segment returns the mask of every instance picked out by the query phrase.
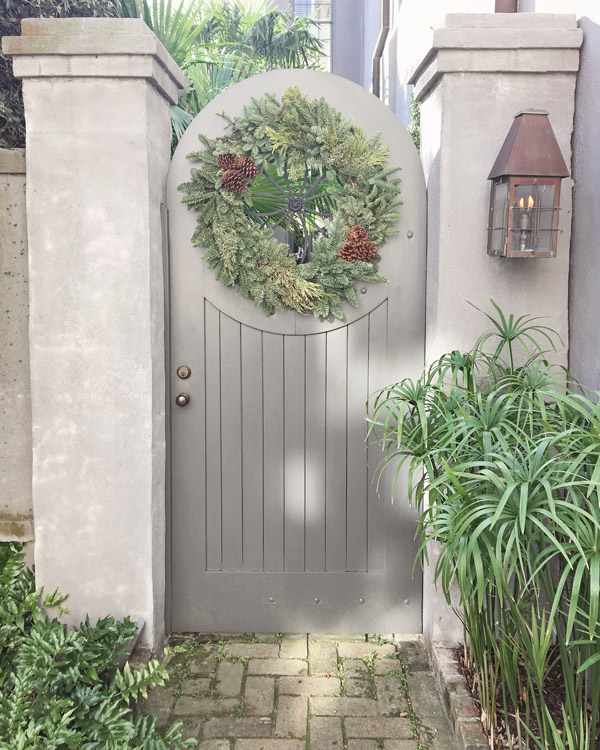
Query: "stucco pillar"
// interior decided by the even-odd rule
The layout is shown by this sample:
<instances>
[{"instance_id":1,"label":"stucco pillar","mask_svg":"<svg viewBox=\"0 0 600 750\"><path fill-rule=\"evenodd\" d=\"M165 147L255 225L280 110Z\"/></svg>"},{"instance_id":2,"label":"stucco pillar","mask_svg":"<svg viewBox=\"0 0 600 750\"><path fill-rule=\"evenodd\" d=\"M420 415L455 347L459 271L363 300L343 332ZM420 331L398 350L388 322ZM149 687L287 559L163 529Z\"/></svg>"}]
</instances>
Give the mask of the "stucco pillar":
<instances>
[{"instance_id":1,"label":"stucco pillar","mask_svg":"<svg viewBox=\"0 0 600 750\"><path fill-rule=\"evenodd\" d=\"M184 77L152 32L140 19L41 19L22 22L22 36L4 39L4 52L13 56L15 75L23 79L27 132L27 216L29 251L31 384L33 432L33 495L36 575L39 585L68 592L71 622L111 614L140 616L146 621L143 642L157 647L164 631L165 509L164 298L160 206L163 201L170 156L169 105L175 103Z\"/></svg>"},{"instance_id":2,"label":"stucco pillar","mask_svg":"<svg viewBox=\"0 0 600 750\"><path fill-rule=\"evenodd\" d=\"M21 149L12 150L0 149L0 298L2 305L0 318L0 541L30 542L33 538L33 525L31 491L31 419L28 326L28 285L25 186L25 151Z\"/></svg>"},{"instance_id":3,"label":"stucco pillar","mask_svg":"<svg viewBox=\"0 0 600 750\"><path fill-rule=\"evenodd\" d=\"M456 14L447 16L445 27L434 31L432 48L418 64L409 82L415 85L415 95L421 106L421 149L428 186L428 212L427 325L426 361L430 362L451 349L470 350L478 335L487 327L486 320L469 303L490 312L492 297L506 313L542 315L545 324L555 329L562 339L556 361L567 365L569 256L572 195L572 181L563 180L557 257L553 259L504 259L486 255L489 188L487 177L517 112L530 108L547 110L566 163L570 165L576 79L582 35L573 15L530 14ZM424 629L429 640L457 640L463 631L439 593L433 592L430 567L426 574L424 596Z\"/></svg>"}]
</instances>

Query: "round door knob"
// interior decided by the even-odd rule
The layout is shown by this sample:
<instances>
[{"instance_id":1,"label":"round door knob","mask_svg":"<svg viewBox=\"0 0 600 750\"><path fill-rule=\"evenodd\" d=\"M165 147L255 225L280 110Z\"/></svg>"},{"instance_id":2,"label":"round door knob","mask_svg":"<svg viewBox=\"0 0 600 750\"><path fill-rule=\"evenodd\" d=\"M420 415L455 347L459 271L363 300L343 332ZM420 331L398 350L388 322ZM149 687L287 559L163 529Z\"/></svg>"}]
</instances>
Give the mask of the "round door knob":
<instances>
[{"instance_id":1,"label":"round door knob","mask_svg":"<svg viewBox=\"0 0 600 750\"><path fill-rule=\"evenodd\" d=\"M184 407L188 405L190 401L190 397L188 394L184 393L180 393L175 399L176 403L179 407Z\"/></svg>"}]
</instances>

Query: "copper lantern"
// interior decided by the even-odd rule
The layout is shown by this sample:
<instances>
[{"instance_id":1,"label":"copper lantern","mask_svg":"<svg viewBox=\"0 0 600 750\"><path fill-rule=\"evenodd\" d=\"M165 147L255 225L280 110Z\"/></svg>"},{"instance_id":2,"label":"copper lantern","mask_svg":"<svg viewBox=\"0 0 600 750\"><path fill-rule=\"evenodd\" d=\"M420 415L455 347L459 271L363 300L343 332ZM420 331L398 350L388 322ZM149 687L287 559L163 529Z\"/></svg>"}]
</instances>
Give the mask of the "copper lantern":
<instances>
[{"instance_id":1,"label":"copper lantern","mask_svg":"<svg viewBox=\"0 0 600 750\"><path fill-rule=\"evenodd\" d=\"M492 182L490 199L488 241L488 254L496 256L536 258L536 257L556 257L561 178L568 177L569 173L552 129L547 111L526 110L517 114L488 178Z\"/></svg>"}]
</instances>

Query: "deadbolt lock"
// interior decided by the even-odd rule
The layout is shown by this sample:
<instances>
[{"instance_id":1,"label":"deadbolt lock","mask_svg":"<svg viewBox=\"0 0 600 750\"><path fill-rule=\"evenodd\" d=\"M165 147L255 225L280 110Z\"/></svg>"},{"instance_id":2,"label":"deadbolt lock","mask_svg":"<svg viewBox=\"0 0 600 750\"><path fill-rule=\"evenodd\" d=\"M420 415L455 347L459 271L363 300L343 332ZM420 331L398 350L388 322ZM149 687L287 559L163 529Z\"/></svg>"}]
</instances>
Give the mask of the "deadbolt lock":
<instances>
[{"instance_id":1,"label":"deadbolt lock","mask_svg":"<svg viewBox=\"0 0 600 750\"><path fill-rule=\"evenodd\" d=\"M191 374L191 370L188 366L184 365L183 365L177 368L177 374L180 379L185 379L189 378Z\"/></svg>"}]
</instances>

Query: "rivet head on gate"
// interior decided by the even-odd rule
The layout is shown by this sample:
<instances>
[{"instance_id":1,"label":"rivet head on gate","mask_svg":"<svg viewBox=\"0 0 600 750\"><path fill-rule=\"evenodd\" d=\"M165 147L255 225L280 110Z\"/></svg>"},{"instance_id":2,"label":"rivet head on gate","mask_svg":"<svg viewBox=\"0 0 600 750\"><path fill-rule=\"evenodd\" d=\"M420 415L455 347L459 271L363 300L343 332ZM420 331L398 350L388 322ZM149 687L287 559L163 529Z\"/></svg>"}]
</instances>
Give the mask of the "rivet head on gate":
<instances>
[{"instance_id":1,"label":"rivet head on gate","mask_svg":"<svg viewBox=\"0 0 600 750\"><path fill-rule=\"evenodd\" d=\"M320 598L316 597L314 599L314 603L318 605L319 603L320 605Z\"/></svg>"},{"instance_id":2,"label":"rivet head on gate","mask_svg":"<svg viewBox=\"0 0 600 750\"><path fill-rule=\"evenodd\" d=\"M180 379L185 379L189 378L191 374L191 369L187 366L183 365L177 368L177 374Z\"/></svg>"},{"instance_id":3,"label":"rivet head on gate","mask_svg":"<svg viewBox=\"0 0 600 750\"><path fill-rule=\"evenodd\" d=\"M364 605L365 603L365 599L363 598L359 598L359 604Z\"/></svg>"},{"instance_id":4,"label":"rivet head on gate","mask_svg":"<svg viewBox=\"0 0 600 750\"><path fill-rule=\"evenodd\" d=\"M270 603L274 603L275 601L274 597L269 597L269 601Z\"/></svg>"},{"instance_id":5,"label":"rivet head on gate","mask_svg":"<svg viewBox=\"0 0 600 750\"><path fill-rule=\"evenodd\" d=\"M404 600L404 605L406 606L410 605L410 601L408 598Z\"/></svg>"},{"instance_id":6,"label":"rivet head on gate","mask_svg":"<svg viewBox=\"0 0 600 750\"><path fill-rule=\"evenodd\" d=\"M413 231L411 230L410 230L407 232L407 236L409 239L413 237L414 235Z\"/></svg>"},{"instance_id":7,"label":"rivet head on gate","mask_svg":"<svg viewBox=\"0 0 600 750\"><path fill-rule=\"evenodd\" d=\"M367 291L368 291L366 287L364 287L360 289L361 294L363 294L363 295L367 293Z\"/></svg>"}]
</instances>

